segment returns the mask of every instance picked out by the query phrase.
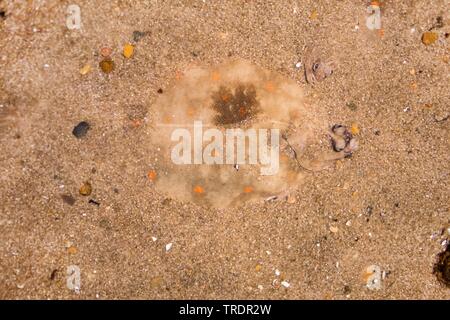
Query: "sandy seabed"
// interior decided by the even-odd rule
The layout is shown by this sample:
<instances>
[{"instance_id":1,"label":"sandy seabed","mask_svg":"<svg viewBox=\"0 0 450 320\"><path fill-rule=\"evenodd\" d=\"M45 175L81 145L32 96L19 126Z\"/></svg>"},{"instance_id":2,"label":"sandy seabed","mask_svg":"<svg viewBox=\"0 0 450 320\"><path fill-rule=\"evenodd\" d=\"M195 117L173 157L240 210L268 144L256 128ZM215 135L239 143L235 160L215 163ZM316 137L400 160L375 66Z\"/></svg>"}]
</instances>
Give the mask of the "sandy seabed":
<instances>
[{"instance_id":1,"label":"sandy seabed","mask_svg":"<svg viewBox=\"0 0 450 320\"><path fill-rule=\"evenodd\" d=\"M138 0L98 1L0 1L0 298L7 299L326 299L450 299L450 290L432 270L450 235L449 189L450 160L449 19L449 1L380 1L382 30L369 30L366 25L368 1L180 1ZM243 202L236 206L221 208L178 199L176 183L172 194L161 192L155 186L158 175L158 151L150 141L154 123L161 113L156 102L173 89L184 70L198 65L209 68L231 59L242 59L296 83L313 106L318 109L327 128L337 123L352 127L360 146L351 158L339 160L329 169L302 173L301 183L292 189L288 200ZM324 60L333 61L334 74L313 85L306 83L303 63L306 47L312 47ZM72 3L80 7L82 29L71 30L66 26L67 8ZM100 67L102 48L110 48L114 69L106 75ZM80 270L80 290L67 287L67 269ZM71 132L81 120L89 123L89 131L80 139ZM326 135L318 137L317 151L330 149ZM437 36L428 46L421 40L427 30ZM125 58L122 51L128 42L135 48L131 57ZM376 273L380 273L380 286L366 286Z\"/></svg>"}]
</instances>

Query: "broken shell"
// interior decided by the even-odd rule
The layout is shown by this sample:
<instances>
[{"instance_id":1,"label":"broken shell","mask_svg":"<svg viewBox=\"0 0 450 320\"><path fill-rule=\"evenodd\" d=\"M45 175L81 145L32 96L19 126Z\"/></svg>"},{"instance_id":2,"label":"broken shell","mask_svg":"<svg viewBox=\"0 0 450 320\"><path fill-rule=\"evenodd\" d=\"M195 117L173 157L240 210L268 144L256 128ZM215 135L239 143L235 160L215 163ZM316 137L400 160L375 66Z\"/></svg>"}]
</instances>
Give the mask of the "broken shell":
<instances>
[{"instance_id":1,"label":"broken shell","mask_svg":"<svg viewBox=\"0 0 450 320\"><path fill-rule=\"evenodd\" d=\"M354 138L352 138L345 148L344 151L345 153L350 154L357 150L358 146L358 141Z\"/></svg>"},{"instance_id":2,"label":"broken shell","mask_svg":"<svg viewBox=\"0 0 450 320\"><path fill-rule=\"evenodd\" d=\"M335 124L332 128L332 132L336 134L336 135L343 136L346 134L347 130L345 126L339 124Z\"/></svg>"},{"instance_id":3,"label":"broken shell","mask_svg":"<svg viewBox=\"0 0 450 320\"><path fill-rule=\"evenodd\" d=\"M358 148L358 144L357 140L353 137L352 133L346 127L342 125L336 124L331 128L331 132L330 136L332 147L335 152L339 152L344 151L346 156L351 156L352 152L353 152Z\"/></svg>"},{"instance_id":4,"label":"broken shell","mask_svg":"<svg viewBox=\"0 0 450 320\"><path fill-rule=\"evenodd\" d=\"M305 55L304 61L305 69L305 74L307 82L313 84L318 81L322 81L333 73L333 62L325 62L318 58L316 54L311 47L306 50Z\"/></svg>"},{"instance_id":5,"label":"broken shell","mask_svg":"<svg viewBox=\"0 0 450 320\"><path fill-rule=\"evenodd\" d=\"M114 69L115 65L113 61L111 59L107 58L106 58L100 62L99 65L102 71L106 74L107 74L111 73Z\"/></svg>"}]
</instances>

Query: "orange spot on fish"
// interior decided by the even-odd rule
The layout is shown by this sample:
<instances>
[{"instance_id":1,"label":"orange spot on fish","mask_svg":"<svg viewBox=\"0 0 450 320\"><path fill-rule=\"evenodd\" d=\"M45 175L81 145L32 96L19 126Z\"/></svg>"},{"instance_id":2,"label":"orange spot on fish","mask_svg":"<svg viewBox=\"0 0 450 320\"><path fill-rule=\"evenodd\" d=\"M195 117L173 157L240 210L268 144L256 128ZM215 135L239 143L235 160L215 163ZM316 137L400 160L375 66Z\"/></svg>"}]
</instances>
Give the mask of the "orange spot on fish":
<instances>
[{"instance_id":1,"label":"orange spot on fish","mask_svg":"<svg viewBox=\"0 0 450 320\"><path fill-rule=\"evenodd\" d=\"M246 186L244 189L244 193L252 193L254 189L252 189L254 188L250 186Z\"/></svg>"},{"instance_id":2,"label":"orange spot on fish","mask_svg":"<svg viewBox=\"0 0 450 320\"><path fill-rule=\"evenodd\" d=\"M274 92L275 90L275 85L270 81L266 83L264 87L265 90L269 92Z\"/></svg>"},{"instance_id":3,"label":"orange spot on fish","mask_svg":"<svg viewBox=\"0 0 450 320\"><path fill-rule=\"evenodd\" d=\"M154 181L156 179L157 175L157 174L155 170L150 170L147 174L147 175L149 179L149 180Z\"/></svg>"},{"instance_id":4,"label":"orange spot on fish","mask_svg":"<svg viewBox=\"0 0 450 320\"><path fill-rule=\"evenodd\" d=\"M211 79L214 81L219 81L220 79L220 74L218 72L214 71L213 73L212 71Z\"/></svg>"},{"instance_id":5,"label":"orange spot on fish","mask_svg":"<svg viewBox=\"0 0 450 320\"><path fill-rule=\"evenodd\" d=\"M184 74L183 73L182 71L178 70L177 70L175 74L175 79L178 81L182 79Z\"/></svg>"}]
</instances>

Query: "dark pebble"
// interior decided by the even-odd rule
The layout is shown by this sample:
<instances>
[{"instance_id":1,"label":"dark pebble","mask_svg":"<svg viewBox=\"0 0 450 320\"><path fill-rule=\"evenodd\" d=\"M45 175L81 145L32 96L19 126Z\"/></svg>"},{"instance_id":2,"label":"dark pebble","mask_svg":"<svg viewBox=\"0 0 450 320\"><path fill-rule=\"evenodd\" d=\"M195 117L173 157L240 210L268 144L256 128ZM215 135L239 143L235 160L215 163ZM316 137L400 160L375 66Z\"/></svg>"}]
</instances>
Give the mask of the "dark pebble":
<instances>
[{"instance_id":1,"label":"dark pebble","mask_svg":"<svg viewBox=\"0 0 450 320\"><path fill-rule=\"evenodd\" d=\"M163 89L159 88L157 91L157 93L162 94L163 93Z\"/></svg>"},{"instance_id":2,"label":"dark pebble","mask_svg":"<svg viewBox=\"0 0 450 320\"><path fill-rule=\"evenodd\" d=\"M97 206L100 206L100 203L92 199L91 198L88 202L91 204L93 204Z\"/></svg>"},{"instance_id":3,"label":"dark pebble","mask_svg":"<svg viewBox=\"0 0 450 320\"><path fill-rule=\"evenodd\" d=\"M145 32L137 31L133 31L133 40L136 42L140 41L147 33Z\"/></svg>"},{"instance_id":4,"label":"dark pebble","mask_svg":"<svg viewBox=\"0 0 450 320\"><path fill-rule=\"evenodd\" d=\"M75 137L80 138L84 137L87 133L87 132L90 128L90 125L85 121L83 121L74 127L74 128L72 132Z\"/></svg>"},{"instance_id":5,"label":"dark pebble","mask_svg":"<svg viewBox=\"0 0 450 320\"><path fill-rule=\"evenodd\" d=\"M74 205L75 201L75 198L69 195L61 195L62 200L66 203L70 205Z\"/></svg>"}]
</instances>

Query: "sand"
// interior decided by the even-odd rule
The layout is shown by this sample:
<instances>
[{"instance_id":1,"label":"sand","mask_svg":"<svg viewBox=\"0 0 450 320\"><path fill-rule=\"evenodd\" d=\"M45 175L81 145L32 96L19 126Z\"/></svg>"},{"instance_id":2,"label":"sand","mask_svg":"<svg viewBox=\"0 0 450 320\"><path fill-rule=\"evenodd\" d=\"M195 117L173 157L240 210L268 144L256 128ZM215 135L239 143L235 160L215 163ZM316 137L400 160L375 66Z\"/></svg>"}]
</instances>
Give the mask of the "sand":
<instances>
[{"instance_id":1,"label":"sand","mask_svg":"<svg viewBox=\"0 0 450 320\"><path fill-rule=\"evenodd\" d=\"M73 2L52 0L46 1L1 1L4 16L0 16L0 178L0 299L417 299L450 299L450 290L432 273L438 254L444 250L450 221L449 202L450 155L449 150L449 1L381 1L382 30L369 30L366 26L368 1L110 1L74 1L81 9L82 30L69 30L66 25L67 6ZM339 160L331 169L307 173L292 193L291 201L258 202L227 208L202 206L158 191L148 173L155 165L156 151L150 141L151 125L159 110L154 109L156 99L174 85L179 74L191 65L212 66L232 58L244 59L296 82L310 100L327 115L329 124L357 125L359 148L350 159ZM297 68L309 46L336 65L332 75L314 85L306 83L303 67ZM99 69L101 47L109 47L116 68L107 75ZM67 286L67 268L79 267L81 283L79 290ZM366 273L368 266L379 266L381 285L367 287L374 275ZM77 139L71 131L83 120L91 126L84 137ZM439 38L429 46L420 41L423 33L431 29ZM92 186L92 194L83 197L78 190L87 180ZM126 59L121 53L127 42L134 45L133 55ZM144 32L139 39L133 39L133 31ZM79 73L89 63L91 72ZM320 148L330 147L324 137Z\"/></svg>"}]
</instances>

